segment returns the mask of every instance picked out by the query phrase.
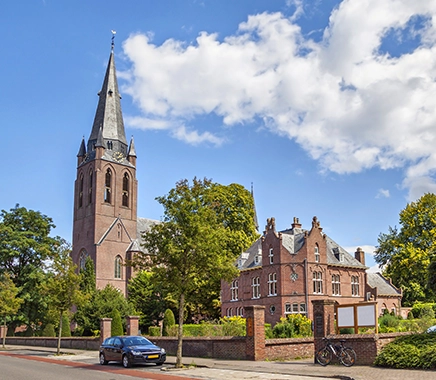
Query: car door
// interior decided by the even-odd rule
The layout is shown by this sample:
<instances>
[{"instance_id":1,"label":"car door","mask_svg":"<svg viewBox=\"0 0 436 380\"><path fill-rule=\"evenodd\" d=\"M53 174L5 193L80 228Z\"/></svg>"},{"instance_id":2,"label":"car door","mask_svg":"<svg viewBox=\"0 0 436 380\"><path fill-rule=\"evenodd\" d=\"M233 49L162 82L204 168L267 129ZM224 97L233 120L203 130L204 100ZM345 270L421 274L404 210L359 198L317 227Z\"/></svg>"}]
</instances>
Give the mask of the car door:
<instances>
[{"instance_id":1,"label":"car door","mask_svg":"<svg viewBox=\"0 0 436 380\"><path fill-rule=\"evenodd\" d=\"M111 360L119 361L123 360L122 359L123 348L122 350L123 345L122 342L120 338L116 337L114 340L113 353L113 359Z\"/></svg>"},{"instance_id":2,"label":"car door","mask_svg":"<svg viewBox=\"0 0 436 380\"><path fill-rule=\"evenodd\" d=\"M107 339L106 339L103 345L103 352L107 361L116 360L114 359L113 358L113 351L114 347L113 346L114 342L114 338L109 338Z\"/></svg>"}]
</instances>

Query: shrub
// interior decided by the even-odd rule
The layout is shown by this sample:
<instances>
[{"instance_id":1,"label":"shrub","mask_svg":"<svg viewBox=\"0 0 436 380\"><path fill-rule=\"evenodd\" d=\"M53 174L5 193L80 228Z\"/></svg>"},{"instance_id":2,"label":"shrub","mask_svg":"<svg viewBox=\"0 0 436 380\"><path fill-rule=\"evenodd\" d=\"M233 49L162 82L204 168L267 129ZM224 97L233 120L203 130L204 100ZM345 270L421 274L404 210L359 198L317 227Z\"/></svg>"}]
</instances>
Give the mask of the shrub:
<instances>
[{"instance_id":1,"label":"shrub","mask_svg":"<svg viewBox=\"0 0 436 380\"><path fill-rule=\"evenodd\" d=\"M280 318L280 322L275 325L273 329L273 334L275 338L307 337L312 335L311 324L311 320L304 316L300 314L290 314L285 318Z\"/></svg>"},{"instance_id":2,"label":"shrub","mask_svg":"<svg viewBox=\"0 0 436 380\"><path fill-rule=\"evenodd\" d=\"M386 314L381 317L378 320L380 332L393 332L397 331L397 327L399 326L400 322L398 318L389 314Z\"/></svg>"},{"instance_id":3,"label":"shrub","mask_svg":"<svg viewBox=\"0 0 436 380\"><path fill-rule=\"evenodd\" d=\"M271 325L272 324L265 324L265 338L268 339L272 339L274 338L273 331Z\"/></svg>"},{"instance_id":4,"label":"shrub","mask_svg":"<svg viewBox=\"0 0 436 380\"><path fill-rule=\"evenodd\" d=\"M71 337L70 322L69 318L67 314L63 314L62 319L62 323L61 336L64 337Z\"/></svg>"},{"instance_id":5,"label":"shrub","mask_svg":"<svg viewBox=\"0 0 436 380\"><path fill-rule=\"evenodd\" d=\"M234 317L229 317L221 318L220 321L223 327L223 328L222 332L224 336L245 336L246 334L246 319L240 316L232 316Z\"/></svg>"},{"instance_id":6,"label":"shrub","mask_svg":"<svg viewBox=\"0 0 436 380\"><path fill-rule=\"evenodd\" d=\"M423 318L427 317L430 318L434 318L435 316L435 312L434 308L436 304L434 303L424 303L416 302L413 306L411 310L411 314L412 313L414 318Z\"/></svg>"},{"instance_id":7,"label":"shrub","mask_svg":"<svg viewBox=\"0 0 436 380\"><path fill-rule=\"evenodd\" d=\"M160 336L161 334L161 330L159 326L149 326L148 329L148 335L151 336Z\"/></svg>"},{"instance_id":8,"label":"shrub","mask_svg":"<svg viewBox=\"0 0 436 380\"><path fill-rule=\"evenodd\" d=\"M175 335L170 335L170 331L175 325L175 319L174 314L171 309L166 309L164 314L163 323L162 335L165 336L173 336Z\"/></svg>"},{"instance_id":9,"label":"shrub","mask_svg":"<svg viewBox=\"0 0 436 380\"><path fill-rule=\"evenodd\" d=\"M392 342L385 346L381 352L377 357L374 364L380 366L395 368L411 368L434 369L436 368L436 334L420 333L397 338Z\"/></svg>"},{"instance_id":10,"label":"shrub","mask_svg":"<svg viewBox=\"0 0 436 380\"><path fill-rule=\"evenodd\" d=\"M123 335L123 329L121 317L119 312L118 309L114 309L112 313L111 331L111 335L114 336L119 335Z\"/></svg>"},{"instance_id":11,"label":"shrub","mask_svg":"<svg viewBox=\"0 0 436 380\"><path fill-rule=\"evenodd\" d=\"M339 330L339 334L353 334L355 333L354 328L342 328Z\"/></svg>"},{"instance_id":12,"label":"shrub","mask_svg":"<svg viewBox=\"0 0 436 380\"><path fill-rule=\"evenodd\" d=\"M42 336L45 337L55 337L56 335L54 325L50 323L48 323L44 328L42 332Z\"/></svg>"}]
</instances>

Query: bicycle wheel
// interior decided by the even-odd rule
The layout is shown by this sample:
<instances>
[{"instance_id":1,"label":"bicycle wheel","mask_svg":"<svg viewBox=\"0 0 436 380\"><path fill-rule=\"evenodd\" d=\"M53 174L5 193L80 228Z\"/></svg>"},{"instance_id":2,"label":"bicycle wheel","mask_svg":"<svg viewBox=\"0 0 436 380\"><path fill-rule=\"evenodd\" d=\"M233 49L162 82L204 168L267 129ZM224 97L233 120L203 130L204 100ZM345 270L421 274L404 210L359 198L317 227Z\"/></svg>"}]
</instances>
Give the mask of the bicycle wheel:
<instances>
[{"instance_id":1,"label":"bicycle wheel","mask_svg":"<svg viewBox=\"0 0 436 380\"><path fill-rule=\"evenodd\" d=\"M350 367L355 364L356 358L356 354L354 350L353 349L349 347L344 347L340 353L340 358L339 356L340 361L344 366L349 367Z\"/></svg>"},{"instance_id":2,"label":"bicycle wheel","mask_svg":"<svg viewBox=\"0 0 436 380\"><path fill-rule=\"evenodd\" d=\"M316 360L320 365L325 366L326 366L331 362L332 358L332 354L331 350L327 347L325 347L321 349L316 353Z\"/></svg>"}]
</instances>

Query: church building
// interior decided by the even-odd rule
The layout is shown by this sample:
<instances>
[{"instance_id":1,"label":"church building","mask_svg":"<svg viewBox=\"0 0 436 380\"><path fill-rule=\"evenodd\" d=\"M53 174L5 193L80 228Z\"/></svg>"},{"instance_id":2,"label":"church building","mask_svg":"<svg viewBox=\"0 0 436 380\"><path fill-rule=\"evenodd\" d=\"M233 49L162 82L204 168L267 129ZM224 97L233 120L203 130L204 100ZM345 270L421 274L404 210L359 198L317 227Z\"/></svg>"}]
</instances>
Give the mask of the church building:
<instances>
[{"instance_id":1,"label":"church building","mask_svg":"<svg viewBox=\"0 0 436 380\"><path fill-rule=\"evenodd\" d=\"M136 154L133 138L127 143L124 126L114 58L114 46L113 41L106 72L101 90L98 94L99 98L94 120L88 141L82 140L77 157L77 173L74 190L73 241L72 259L79 268L83 268L86 258L90 257L94 262L97 288L103 288L109 283L127 295L127 282L132 276L132 268L124 265L140 247L141 232L148 230L154 221L137 217L137 203Z\"/></svg>"}]
</instances>

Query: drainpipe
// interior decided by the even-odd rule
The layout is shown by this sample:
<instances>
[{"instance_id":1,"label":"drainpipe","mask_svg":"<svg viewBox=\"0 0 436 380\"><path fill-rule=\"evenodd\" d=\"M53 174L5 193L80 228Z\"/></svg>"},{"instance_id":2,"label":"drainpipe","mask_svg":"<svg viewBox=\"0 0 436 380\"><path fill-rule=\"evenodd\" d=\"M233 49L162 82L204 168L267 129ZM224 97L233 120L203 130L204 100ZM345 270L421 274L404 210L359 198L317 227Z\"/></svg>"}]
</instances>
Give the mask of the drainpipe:
<instances>
[{"instance_id":1,"label":"drainpipe","mask_svg":"<svg viewBox=\"0 0 436 380\"><path fill-rule=\"evenodd\" d=\"M307 269L307 258L304 258L303 263L304 261L304 265L305 283L305 293L306 311L307 317L309 317L309 311L308 298L309 300L308 293L308 286Z\"/></svg>"}]
</instances>

